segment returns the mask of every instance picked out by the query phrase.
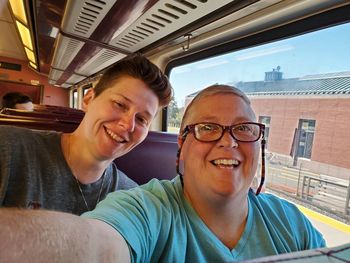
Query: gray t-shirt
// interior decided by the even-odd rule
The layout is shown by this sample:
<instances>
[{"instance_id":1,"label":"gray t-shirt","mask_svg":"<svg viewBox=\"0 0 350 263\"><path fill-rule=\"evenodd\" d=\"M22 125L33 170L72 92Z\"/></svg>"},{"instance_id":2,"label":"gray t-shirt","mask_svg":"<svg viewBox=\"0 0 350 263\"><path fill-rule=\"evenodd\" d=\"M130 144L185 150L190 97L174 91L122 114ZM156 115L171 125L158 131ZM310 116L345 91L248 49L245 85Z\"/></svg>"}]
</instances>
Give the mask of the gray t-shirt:
<instances>
[{"instance_id":1,"label":"gray t-shirt","mask_svg":"<svg viewBox=\"0 0 350 263\"><path fill-rule=\"evenodd\" d=\"M104 176L102 189L101 190L102 177L95 183L84 185L80 184L82 194L80 190L77 182L64 158L60 142L62 133L51 131L38 131L22 128L10 126L0 126L0 206L9 207L32 208L40 208L61 211L79 215L88 210L84 201L83 194L90 210L94 208L100 194L100 201L110 192L121 189L129 189L138 185L129 178L112 163L107 168Z\"/></svg>"}]
</instances>

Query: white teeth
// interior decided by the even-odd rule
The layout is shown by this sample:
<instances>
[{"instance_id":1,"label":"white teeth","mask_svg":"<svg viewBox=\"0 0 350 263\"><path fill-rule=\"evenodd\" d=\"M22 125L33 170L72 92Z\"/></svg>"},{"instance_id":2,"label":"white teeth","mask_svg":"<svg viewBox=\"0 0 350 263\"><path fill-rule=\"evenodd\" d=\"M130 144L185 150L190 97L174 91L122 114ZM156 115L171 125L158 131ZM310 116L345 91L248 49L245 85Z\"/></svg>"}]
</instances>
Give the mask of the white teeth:
<instances>
[{"instance_id":1,"label":"white teeth","mask_svg":"<svg viewBox=\"0 0 350 263\"><path fill-rule=\"evenodd\" d=\"M239 163L239 161L238 160L228 159L217 159L219 160L215 160L213 161L215 165L238 165Z\"/></svg>"},{"instance_id":2,"label":"white teeth","mask_svg":"<svg viewBox=\"0 0 350 263\"><path fill-rule=\"evenodd\" d=\"M110 137L114 140L120 143L126 141L121 137L120 137L111 131L112 130L106 129L107 135L108 133Z\"/></svg>"}]
</instances>

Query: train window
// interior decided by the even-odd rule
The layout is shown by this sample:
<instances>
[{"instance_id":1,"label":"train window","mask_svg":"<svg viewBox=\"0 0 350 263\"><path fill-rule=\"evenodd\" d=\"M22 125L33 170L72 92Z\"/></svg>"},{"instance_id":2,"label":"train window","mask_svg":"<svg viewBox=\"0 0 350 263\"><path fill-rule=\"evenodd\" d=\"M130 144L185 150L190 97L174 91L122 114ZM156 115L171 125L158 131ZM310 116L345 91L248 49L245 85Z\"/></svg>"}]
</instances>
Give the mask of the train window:
<instances>
[{"instance_id":1,"label":"train window","mask_svg":"<svg viewBox=\"0 0 350 263\"><path fill-rule=\"evenodd\" d=\"M83 92L83 96L85 96L89 89L92 88L92 84L90 83L88 84L83 86L82 88Z\"/></svg>"},{"instance_id":2,"label":"train window","mask_svg":"<svg viewBox=\"0 0 350 263\"><path fill-rule=\"evenodd\" d=\"M345 243L350 234L350 205L349 201L350 177L350 140L347 140L350 127L350 23L345 23L262 45L252 47L178 66L171 69L169 77L175 92L173 100L168 110L168 131L177 133L184 109L199 90L216 83L232 85L244 91L250 99L259 121L267 126L266 181L266 191L271 191L299 203L306 204L313 210L322 211L345 225L331 232L326 238L329 246ZM333 241L335 234L340 236ZM215 104L211 106L215 111Z\"/></svg>"},{"instance_id":3,"label":"train window","mask_svg":"<svg viewBox=\"0 0 350 263\"><path fill-rule=\"evenodd\" d=\"M72 103L72 107L74 108L78 108L78 92L75 88L75 90L73 90Z\"/></svg>"}]
</instances>

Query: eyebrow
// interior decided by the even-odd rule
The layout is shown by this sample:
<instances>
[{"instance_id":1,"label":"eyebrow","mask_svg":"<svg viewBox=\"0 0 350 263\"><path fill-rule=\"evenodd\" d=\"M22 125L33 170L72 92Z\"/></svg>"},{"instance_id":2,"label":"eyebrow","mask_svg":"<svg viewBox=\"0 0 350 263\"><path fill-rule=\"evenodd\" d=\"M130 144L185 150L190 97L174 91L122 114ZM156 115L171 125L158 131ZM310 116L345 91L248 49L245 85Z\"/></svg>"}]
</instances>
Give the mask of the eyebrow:
<instances>
[{"instance_id":1,"label":"eyebrow","mask_svg":"<svg viewBox=\"0 0 350 263\"><path fill-rule=\"evenodd\" d=\"M120 93L115 93L115 94L120 96L127 101L132 104L135 104L132 100ZM147 109L144 111L139 113L145 114L147 115L146 117L150 119L154 118L153 117L153 116ZM154 117L156 115L155 113Z\"/></svg>"},{"instance_id":2,"label":"eyebrow","mask_svg":"<svg viewBox=\"0 0 350 263\"><path fill-rule=\"evenodd\" d=\"M239 117L234 119L234 123L249 122L253 121L253 122L257 120L254 120L256 119L252 120L248 117L249 118L245 117ZM198 121L201 122L210 122L217 123L218 121L218 120L216 116L212 116L210 117L206 117L205 119Z\"/></svg>"}]
</instances>

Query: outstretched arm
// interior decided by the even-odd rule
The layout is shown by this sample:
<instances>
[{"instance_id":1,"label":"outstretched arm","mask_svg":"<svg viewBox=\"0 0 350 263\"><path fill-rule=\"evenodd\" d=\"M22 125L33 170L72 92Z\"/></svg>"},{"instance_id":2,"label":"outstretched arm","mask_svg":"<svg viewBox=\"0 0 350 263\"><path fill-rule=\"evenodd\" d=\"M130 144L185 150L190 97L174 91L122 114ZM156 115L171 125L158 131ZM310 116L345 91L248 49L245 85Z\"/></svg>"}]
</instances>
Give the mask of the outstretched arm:
<instances>
[{"instance_id":1,"label":"outstretched arm","mask_svg":"<svg viewBox=\"0 0 350 263\"><path fill-rule=\"evenodd\" d=\"M117 231L107 224L99 220L87 219L65 213L49 211L31 210L5 209L3 207L0 211L0 262L27 262L31 261L40 262L130 262L129 249L124 239Z\"/></svg>"}]
</instances>

